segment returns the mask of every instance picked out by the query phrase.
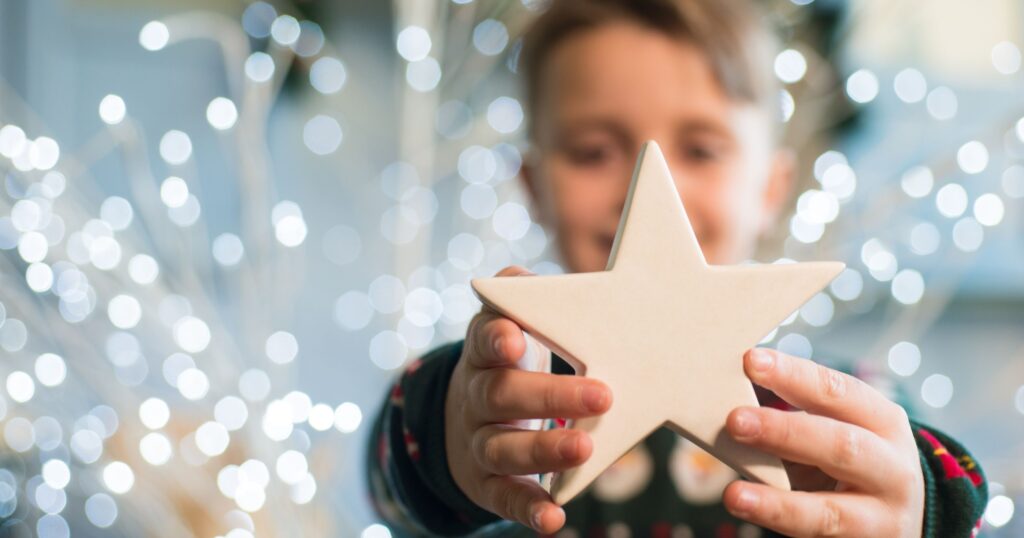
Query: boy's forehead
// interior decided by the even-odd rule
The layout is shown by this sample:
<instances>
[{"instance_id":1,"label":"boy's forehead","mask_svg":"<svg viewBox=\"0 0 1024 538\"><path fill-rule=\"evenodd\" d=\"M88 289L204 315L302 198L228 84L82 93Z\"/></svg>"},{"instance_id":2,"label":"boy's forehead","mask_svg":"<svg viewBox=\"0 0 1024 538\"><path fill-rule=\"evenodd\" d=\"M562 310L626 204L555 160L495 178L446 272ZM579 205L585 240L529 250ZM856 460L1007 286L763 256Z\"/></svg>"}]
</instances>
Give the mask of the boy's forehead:
<instances>
[{"instance_id":1,"label":"boy's forehead","mask_svg":"<svg viewBox=\"0 0 1024 538\"><path fill-rule=\"evenodd\" d=\"M730 132L737 128L737 116L747 116L753 107L730 99L716 79L704 54L693 45L635 25L622 23L606 26L583 32L568 39L553 52L546 69L541 113L556 121L562 129L613 122L635 122L639 123L672 121L678 124L675 128L695 131Z\"/></svg>"},{"instance_id":2,"label":"boy's forehead","mask_svg":"<svg viewBox=\"0 0 1024 538\"><path fill-rule=\"evenodd\" d=\"M661 33L628 23L616 23L581 32L565 40L554 52L548 63L544 79L576 92L610 92L665 89L665 91L704 91L724 97L724 92L715 77L705 55L697 48L688 42L671 38Z\"/></svg>"}]
</instances>

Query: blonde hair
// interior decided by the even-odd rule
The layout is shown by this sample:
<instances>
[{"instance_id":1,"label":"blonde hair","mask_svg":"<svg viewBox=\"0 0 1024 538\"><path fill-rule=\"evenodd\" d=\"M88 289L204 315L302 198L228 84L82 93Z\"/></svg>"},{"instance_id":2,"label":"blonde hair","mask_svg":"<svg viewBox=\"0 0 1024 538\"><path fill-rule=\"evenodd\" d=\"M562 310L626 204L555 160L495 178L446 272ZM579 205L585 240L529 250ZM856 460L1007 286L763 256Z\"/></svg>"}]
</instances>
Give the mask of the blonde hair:
<instances>
[{"instance_id":1,"label":"blonde hair","mask_svg":"<svg viewBox=\"0 0 1024 538\"><path fill-rule=\"evenodd\" d=\"M538 17L524 34L519 63L525 86L525 98L530 117L528 134L531 140L536 141L535 122L531 120L541 97L541 80L546 60L557 46L574 34L616 22L633 22L694 46L705 55L717 80L726 94L733 100L762 107L774 120L780 116L779 86L772 69L777 48L776 37L765 22L763 15L752 3L745 0L551 0L545 12Z\"/></svg>"}]
</instances>

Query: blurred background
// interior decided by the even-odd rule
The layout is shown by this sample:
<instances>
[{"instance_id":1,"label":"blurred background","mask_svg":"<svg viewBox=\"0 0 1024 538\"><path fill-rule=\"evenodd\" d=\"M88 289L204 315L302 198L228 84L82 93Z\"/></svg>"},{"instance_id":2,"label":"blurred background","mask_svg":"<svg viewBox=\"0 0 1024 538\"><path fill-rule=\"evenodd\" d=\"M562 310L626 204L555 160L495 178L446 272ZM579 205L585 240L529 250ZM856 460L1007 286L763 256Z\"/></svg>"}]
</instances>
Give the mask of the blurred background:
<instances>
[{"instance_id":1,"label":"blurred background","mask_svg":"<svg viewBox=\"0 0 1024 538\"><path fill-rule=\"evenodd\" d=\"M0 534L15 536L391 536L369 508L363 475L366 435L389 383L406 362L436 345L459 338L479 306L467 282L516 262L543 274L561 271L544 230L534 223L516 177L526 146L517 70L518 36L543 0L461 0L248 2L242 1L0 0L0 451ZM757 261L839 259L850 269L766 339L766 344L821 361L856 360L858 373L912 407L919 419L946 431L972 449L992 481L985 536L1021 536L1024 518L1013 513L1024 492L1024 145L1024 7L1016 0L765 0L785 46L774 62L788 143L800 152L800 187L788 215Z\"/></svg>"}]
</instances>

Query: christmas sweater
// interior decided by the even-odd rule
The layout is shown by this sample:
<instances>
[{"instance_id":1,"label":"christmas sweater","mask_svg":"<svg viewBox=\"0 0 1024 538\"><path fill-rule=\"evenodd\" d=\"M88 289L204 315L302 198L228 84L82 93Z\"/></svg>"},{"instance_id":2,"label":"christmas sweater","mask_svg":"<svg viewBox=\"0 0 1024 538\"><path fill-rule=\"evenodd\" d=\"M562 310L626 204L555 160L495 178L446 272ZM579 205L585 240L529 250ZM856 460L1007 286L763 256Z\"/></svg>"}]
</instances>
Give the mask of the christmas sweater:
<instances>
[{"instance_id":1,"label":"christmas sweater","mask_svg":"<svg viewBox=\"0 0 1024 538\"><path fill-rule=\"evenodd\" d=\"M445 449L444 420L448 382L462 352L462 341L438 348L409 365L392 386L372 426L367 453L367 478L373 506L395 536L536 536L535 530L506 520L474 504L455 483L449 469ZM751 538L778 535L731 516L720 501L723 489L739 476L733 470L682 437L663 426L608 468L589 488L564 506L567 522L557 536L568 538L617 538L646 536L670 538L711 537ZM923 524L924 536L950 538L977 535L987 501L987 484L981 469L964 447L942 433L911 421L925 480L926 500ZM771 395L758 391L762 404L785 408L785 403ZM555 356L551 370L558 374L572 374L569 365Z\"/></svg>"}]
</instances>

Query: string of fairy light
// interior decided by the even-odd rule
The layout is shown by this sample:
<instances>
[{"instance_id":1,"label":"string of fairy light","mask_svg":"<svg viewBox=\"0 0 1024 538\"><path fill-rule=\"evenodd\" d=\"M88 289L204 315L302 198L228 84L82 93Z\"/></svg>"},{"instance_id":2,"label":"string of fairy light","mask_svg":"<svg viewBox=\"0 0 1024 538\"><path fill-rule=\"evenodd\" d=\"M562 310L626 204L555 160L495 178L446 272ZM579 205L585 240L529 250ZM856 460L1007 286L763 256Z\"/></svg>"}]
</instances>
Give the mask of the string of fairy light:
<instances>
[{"instance_id":1,"label":"string of fairy light","mask_svg":"<svg viewBox=\"0 0 1024 538\"><path fill-rule=\"evenodd\" d=\"M87 175L100 153L69 154L41 127L0 122L0 165L8 169L5 198L0 197L0 271L20 277L0 295L0 346L12 357L3 370L6 398L0 398L3 441L20 459L0 467L0 518L19 519L43 538L69 536L68 505L79 501L91 525L102 529L156 522L189 532L188 516L167 511L141 513L143 499L167 500L148 483L168 485L159 476L180 473L192 497L211 499L212 533L231 538L281 533L277 525L326 500L312 461L317 446L330 444L330 430L344 436L360 430L364 413L355 402L321 403L276 381L303 356L297 336L265 322L247 318L241 332L229 330L198 276L224 272L241 281L267 282L284 261L310 252L309 237L322 237L318 256L340 267L359 261L366 245L383 239L399 251L427 244L442 212L456 207L455 231L438 247L442 261L418 260L342 292L334 302L333 321L340 330L365 335L367 359L382 370L397 371L412 357L444 341L460 338L479 305L467 283L516 262L543 274L561 272L545 230L534 220L514 180L523 161L519 146L525 111L515 95L495 95L480 106L444 84L460 70L439 53L445 30L424 23L397 27L393 43L410 93L441 96L433 112L436 147L450 157L427 169L410 158L383 164L376 179L387 206L370 226L339 223L321 232L309 229L299 201L273 199L237 230L207 238L191 135L170 129L155 144L170 174L160 177L128 166L133 196L105 196ZM1004 222L1012 200L1024 198L1024 165L1009 164L989 191L975 196L940 162L911 166L889 184L900 210L931 206L903 239L879 231L854 245L857 261L763 341L795 355L814 356L810 334L866 307L893 304L918 335L934 317L916 319L922 299L953 292L913 267L952 252L976 254ZM229 91L202 104L209 127L267 162L266 149L248 137L270 109L286 74L300 61L324 107L303 123L300 139L313 156L330 156L343 148L346 132L327 101L359 81L316 23L281 12L267 2L252 2L237 21L192 12L147 22L138 33L138 44L153 55L190 38L217 41L229 70ZM815 158L812 187L798 195L780 264L816 251L849 252L849 238L833 229L860 216L851 208L861 195L855 165L833 148ZM840 89L857 106L869 106L888 90L907 106L922 106L936 123L953 121L963 112L955 89L930 84L923 72L907 67L887 81L867 68L846 75ZM541 4L525 1L516 13L491 13L477 3L463 0L450 9L475 10L468 36L481 78L503 68L515 75L515 27ZM899 378L922 377L919 394L925 405L941 409L954 399L954 379L930 368L917 342L881 338L883 363ZM126 162L145 162L142 131L130 108L146 106L109 93L98 102L101 147L124 150ZM963 140L949 159L957 173L971 177L991 171L1005 136L1024 144L1023 119L997 127L992 137ZM773 71L784 85L779 103L786 122L800 114L799 84L821 59L796 44L777 55ZM1006 41L993 45L990 63L1000 75L1020 73L1021 50ZM1013 519L1014 499L997 484L985 520L996 528ZM266 187L272 180L260 166L239 172L238 183ZM186 254L181 237L201 238L206 258ZM363 538L391 536L385 525L362 527ZM456 184L456 200L439 197L441 183ZM54 398L83 404L79 415ZM1024 414L1023 386L1012 404ZM202 359L212 355L231 358L223 364ZM249 51L250 40L267 47Z\"/></svg>"}]
</instances>

